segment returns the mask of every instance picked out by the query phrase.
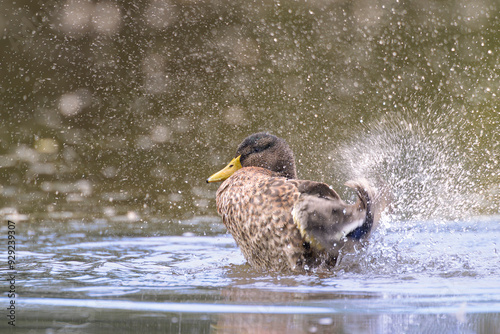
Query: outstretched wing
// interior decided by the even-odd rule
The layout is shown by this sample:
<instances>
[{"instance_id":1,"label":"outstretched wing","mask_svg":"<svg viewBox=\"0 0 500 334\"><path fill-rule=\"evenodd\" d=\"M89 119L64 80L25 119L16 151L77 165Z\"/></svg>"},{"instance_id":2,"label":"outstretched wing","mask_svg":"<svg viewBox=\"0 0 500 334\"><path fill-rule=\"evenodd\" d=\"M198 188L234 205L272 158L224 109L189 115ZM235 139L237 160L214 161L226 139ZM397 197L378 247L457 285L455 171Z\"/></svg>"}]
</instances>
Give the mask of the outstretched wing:
<instances>
[{"instance_id":1,"label":"outstretched wing","mask_svg":"<svg viewBox=\"0 0 500 334\"><path fill-rule=\"evenodd\" d=\"M346 185L353 188L357 191L359 200L356 203L351 205L341 200L337 193L326 184L309 181L302 181L299 186L300 196L294 207L292 212L294 221L298 227L304 239L308 241L314 247L320 250L330 251L335 252L346 237L360 239L366 235L371 229L373 222L373 216L370 203L374 195L373 190L364 179L356 181L349 181Z\"/></svg>"}]
</instances>

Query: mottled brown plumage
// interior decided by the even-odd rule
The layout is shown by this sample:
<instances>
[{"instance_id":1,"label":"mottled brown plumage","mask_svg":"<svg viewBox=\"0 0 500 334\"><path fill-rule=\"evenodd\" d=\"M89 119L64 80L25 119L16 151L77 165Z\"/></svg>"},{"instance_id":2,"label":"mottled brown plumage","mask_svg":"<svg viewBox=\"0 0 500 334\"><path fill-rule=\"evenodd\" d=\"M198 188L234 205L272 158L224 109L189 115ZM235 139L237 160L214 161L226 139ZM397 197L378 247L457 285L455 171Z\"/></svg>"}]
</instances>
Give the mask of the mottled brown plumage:
<instances>
[{"instance_id":1,"label":"mottled brown plumage","mask_svg":"<svg viewBox=\"0 0 500 334\"><path fill-rule=\"evenodd\" d=\"M284 140L266 133L259 133L247 137L238 148L235 159L223 170L209 178L208 183L225 179L218 190L216 196L217 210L250 265L258 269L287 270L296 271L321 266L334 266L340 250L353 245L366 238L372 228L374 217L372 201L374 197L374 191L366 181L349 181L347 185L357 190L359 199L355 204L350 205L341 200L337 193L326 184L304 180L296 180L295 164L292 152Z\"/></svg>"}]
</instances>

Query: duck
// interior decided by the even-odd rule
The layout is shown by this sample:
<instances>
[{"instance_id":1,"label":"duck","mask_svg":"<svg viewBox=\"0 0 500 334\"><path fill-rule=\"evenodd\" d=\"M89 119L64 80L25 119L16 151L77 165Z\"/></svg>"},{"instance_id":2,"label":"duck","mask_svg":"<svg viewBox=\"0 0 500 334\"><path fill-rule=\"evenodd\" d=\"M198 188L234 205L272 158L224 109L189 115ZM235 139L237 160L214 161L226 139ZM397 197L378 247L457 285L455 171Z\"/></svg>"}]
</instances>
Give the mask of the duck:
<instances>
[{"instance_id":1,"label":"duck","mask_svg":"<svg viewBox=\"0 0 500 334\"><path fill-rule=\"evenodd\" d=\"M364 244L372 230L377 214L374 202L376 191L366 179L350 180L344 184L354 189L358 198L352 205L346 202L326 183L297 179L296 165L293 153L285 140L267 132L259 132L246 137L238 147L233 159L224 168L207 179L207 183L222 182L216 193L216 208L225 226L232 236L250 266L258 270L289 271L307 271L316 268L334 268L341 253L353 250L356 245Z\"/></svg>"}]
</instances>

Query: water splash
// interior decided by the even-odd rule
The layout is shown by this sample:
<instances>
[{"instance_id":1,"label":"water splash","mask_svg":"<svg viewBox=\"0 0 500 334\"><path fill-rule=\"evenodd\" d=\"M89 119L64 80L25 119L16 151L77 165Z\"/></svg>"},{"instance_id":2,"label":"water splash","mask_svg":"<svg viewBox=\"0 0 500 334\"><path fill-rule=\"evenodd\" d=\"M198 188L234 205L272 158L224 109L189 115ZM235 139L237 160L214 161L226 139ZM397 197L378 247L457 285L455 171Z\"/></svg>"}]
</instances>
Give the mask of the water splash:
<instances>
[{"instance_id":1,"label":"water splash","mask_svg":"<svg viewBox=\"0 0 500 334\"><path fill-rule=\"evenodd\" d=\"M354 136L338 147L332 155L340 159L335 162L338 174L350 179L364 177L373 181L388 197L390 202L388 210L392 220L418 221L427 220L447 220L464 219L474 215L498 213L500 201L498 163L498 155L495 149L496 144L490 140L498 136L498 129L492 128L488 138L484 139L484 131L480 131L482 124L475 125L460 112L434 112L430 109L423 113L405 111L386 115L374 123L364 126L361 131L353 131Z\"/></svg>"},{"instance_id":2,"label":"water splash","mask_svg":"<svg viewBox=\"0 0 500 334\"><path fill-rule=\"evenodd\" d=\"M500 230L498 223L499 216L465 221L439 223L435 221L415 222L401 224L393 228L386 227L391 224L386 222L375 231L366 247L358 249L355 253L345 254L336 270L341 277L348 275L355 277L359 275L375 277L380 276L388 276L402 280L426 280L430 277L445 278L492 278L500 276L500 270L497 265L500 258L497 241Z\"/></svg>"},{"instance_id":3,"label":"water splash","mask_svg":"<svg viewBox=\"0 0 500 334\"><path fill-rule=\"evenodd\" d=\"M497 247L490 234L499 232L494 219L481 222L474 216L498 214L500 200L498 158L498 118L493 115L479 120L464 111L449 110L438 112L433 108L418 113L406 110L389 114L353 133L353 137L341 144L332 155L336 157L337 175L350 179L364 177L372 181L389 200L378 229L371 237L369 246L353 254L345 256L339 268L341 273L385 274L413 278L417 275L436 275L441 277L490 276L497 262L485 261L489 254L494 253L493 261L498 261Z\"/></svg>"}]
</instances>

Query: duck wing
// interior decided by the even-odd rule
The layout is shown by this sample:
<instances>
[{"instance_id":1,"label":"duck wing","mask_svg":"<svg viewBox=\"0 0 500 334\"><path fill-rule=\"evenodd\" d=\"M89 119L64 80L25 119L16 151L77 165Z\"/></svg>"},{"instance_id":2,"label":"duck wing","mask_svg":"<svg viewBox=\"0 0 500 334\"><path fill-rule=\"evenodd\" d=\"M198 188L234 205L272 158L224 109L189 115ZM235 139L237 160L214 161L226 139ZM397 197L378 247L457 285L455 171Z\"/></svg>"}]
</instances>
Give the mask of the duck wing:
<instances>
[{"instance_id":1,"label":"duck wing","mask_svg":"<svg viewBox=\"0 0 500 334\"><path fill-rule=\"evenodd\" d=\"M292 210L293 219L300 231L303 238L311 244L311 246L319 250L324 250L332 255L336 255L338 251L347 240L359 241L368 235L373 225L374 217L371 204L375 196L375 192L366 180L347 181L346 185L356 190L358 197L357 203L349 204L342 200L337 193L326 184L310 181L299 181L298 188L300 195Z\"/></svg>"}]
</instances>

